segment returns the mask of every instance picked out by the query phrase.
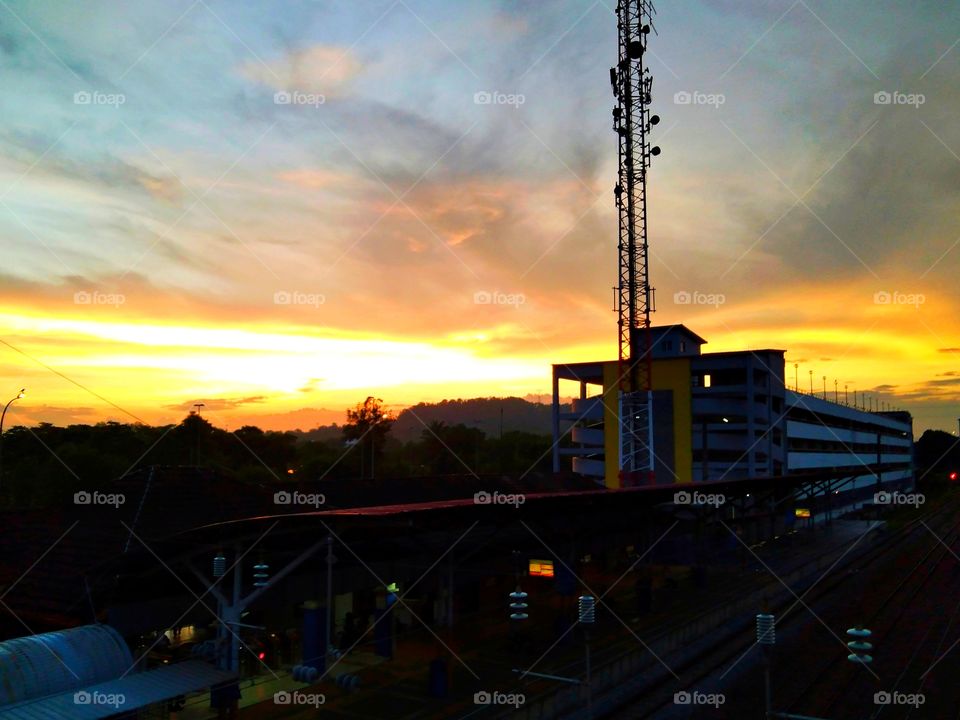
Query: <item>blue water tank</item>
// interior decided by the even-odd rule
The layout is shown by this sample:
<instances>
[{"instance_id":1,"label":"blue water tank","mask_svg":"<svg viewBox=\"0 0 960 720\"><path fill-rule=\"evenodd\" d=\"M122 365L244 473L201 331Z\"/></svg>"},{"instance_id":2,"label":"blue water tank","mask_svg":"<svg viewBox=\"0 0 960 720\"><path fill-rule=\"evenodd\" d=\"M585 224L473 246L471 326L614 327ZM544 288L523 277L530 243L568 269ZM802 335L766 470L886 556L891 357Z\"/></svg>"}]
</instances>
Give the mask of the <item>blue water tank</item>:
<instances>
[{"instance_id":1,"label":"blue water tank","mask_svg":"<svg viewBox=\"0 0 960 720\"><path fill-rule=\"evenodd\" d=\"M133 658L127 644L115 629L106 625L88 625L75 628L8 640L0 643L0 706L76 689L117 678L130 669L133 664Z\"/></svg>"}]
</instances>

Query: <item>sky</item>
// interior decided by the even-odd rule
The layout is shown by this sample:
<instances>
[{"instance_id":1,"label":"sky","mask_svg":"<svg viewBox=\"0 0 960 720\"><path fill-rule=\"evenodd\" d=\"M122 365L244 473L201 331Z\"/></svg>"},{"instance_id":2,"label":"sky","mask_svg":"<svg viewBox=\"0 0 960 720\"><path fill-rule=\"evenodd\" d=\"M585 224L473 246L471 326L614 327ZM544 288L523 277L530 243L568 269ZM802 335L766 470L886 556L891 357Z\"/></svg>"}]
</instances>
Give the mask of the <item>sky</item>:
<instances>
[{"instance_id":1,"label":"sky","mask_svg":"<svg viewBox=\"0 0 960 720\"><path fill-rule=\"evenodd\" d=\"M375 394L393 408L442 398L549 394L551 363L616 358L617 340L612 287L616 281L615 144L608 70L617 56L613 0L240 2L235 0L106 1L0 0L0 388L28 387L7 422L177 421L197 403L221 426L308 427L344 419L344 408ZM663 118L652 137L663 150L650 169L651 280L656 289L655 324L684 323L710 341L704 351L785 348L790 385L795 362L801 385L862 391L915 414L915 429L956 430L960 407L960 203L960 84L960 5L943 2L662 0L650 46L654 111Z\"/></svg>"}]
</instances>

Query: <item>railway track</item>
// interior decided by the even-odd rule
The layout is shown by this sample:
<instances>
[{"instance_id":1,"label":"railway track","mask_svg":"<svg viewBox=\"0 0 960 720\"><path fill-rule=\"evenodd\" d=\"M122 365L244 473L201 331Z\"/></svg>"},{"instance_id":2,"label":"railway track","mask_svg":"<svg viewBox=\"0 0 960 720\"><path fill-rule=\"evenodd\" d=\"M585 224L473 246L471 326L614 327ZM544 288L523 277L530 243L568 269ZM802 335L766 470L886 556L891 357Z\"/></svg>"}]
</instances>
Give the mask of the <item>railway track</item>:
<instances>
[{"instance_id":1,"label":"railway track","mask_svg":"<svg viewBox=\"0 0 960 720\"><path fill-rule=\"evenodd\" d=\"M960 508L960 500L949 496L855 557L855 569L840 570L840 563L825 574L807 594L807 588L793 588L794 592L808 605L828 598L841 587L848 588L899 546L914 549L919 538L926 536L933 540L929 529L940 528L939 536L949 544L960 537L960 521L954 521ZM938 543L924 554L920 561L913 563L894 588L873 606L872 614L863 617L863 624L868 626L882 613L901 601L898 607L906 608L923 589L938 568L951 558L949 549ZM743 632L740 640L732 640L703 652L697 660L678 669L686 687L695 687L710 680L722 668L727 668L755 645L752 632ZM848 665L841 672L863 670L846 660L846 654L837 646L837 655L842 659L823 666L812 681L805 683L801 689L788 692L790 702L777 704L777 709L795 712L802 704L803 698L809 698L842 663ZM653 718L667 716L676 709L672 701L672 692L666 695L661 685L659 693L663 701L654 702L632 703L630 708L610 713L607 717L622 720L629 718ZM803 607L789 595L781 605L771 610L777 615L778 635L800 624L806 618L797 610ZM827 699L828 707L835 708L841 704L847 687ZM858 715L840 715L835 717L863 717L861 705ZM783 699L782 687L775 696ZM903 609L893 621L899 620ZM928 717L921 712L917 717ZM877 627L882 631L886 625ZM945 635L939 644L944 644Z\"/></svg>"},{"instance_id":2,"label":"railway track","mask_svg":"<svg viewBox=\"0 0 960 720\"><path fill-rule=\"evenodd\" d=\"M864 589L877 581L877 572L868 580L858 573L850 579L861 586L859 596L863 598L859 619L862 625L871 629L875 662L866 668L850 662L839 647L830 661L820 663L820 670L793 695L793 701L786 705L790 712L813 711L825 718L868 717L890 716L903 710L917 710L912 706L872 705L875 692L914 694L917 690L906 691L905 683L911 670L922 666L921 673L936 659L931 656L935 649L930 647L936 625L917 617L915 602L937 579L956 587L960 586L960 577L950 571L950 566L957 567L956 557L950 548L960 537L960 520L955 520L956 503L948 502L946 507L914 521L907 527L899 557L910 557L922 543L929 542L931 546L895 580L892 588L882 596L873 596ZM891 668L901 663L893 637L907 635L920 637L908 651L908 659L893 682ZM889 557L888 550L874 555L873 561ZM938 519L947 519L935 532L931 526ZM815 708L810 708L810 698L815 698ZM940 639L939 648L947 637L945 633ZM958 605L950 615L949 627ZM891 577L881 580L888 585ZM826 694L822 689L833 687Z\"/></svg>"}]
</instances>

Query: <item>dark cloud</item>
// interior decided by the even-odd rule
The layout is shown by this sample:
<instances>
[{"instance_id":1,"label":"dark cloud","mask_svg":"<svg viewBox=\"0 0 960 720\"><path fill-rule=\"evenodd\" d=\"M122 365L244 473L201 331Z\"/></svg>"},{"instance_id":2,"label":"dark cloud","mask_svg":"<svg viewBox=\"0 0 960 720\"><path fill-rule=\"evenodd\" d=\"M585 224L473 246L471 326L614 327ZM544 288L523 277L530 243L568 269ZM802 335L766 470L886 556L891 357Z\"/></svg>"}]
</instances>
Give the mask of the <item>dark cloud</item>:
<instances>
[{"instance_id":1,"label":"dark cloud","mask_svg":"<svg viewBox=\"0 0 960 720\"><path fill-rule=\"evenodd\" d=\"M91 183L104 189L130 191L147 194L156 199L177 205L183 198L185 190L177 179L169 174L155 174L108 152L102 151L91 156L75 157L57 143L59 133L45 133L11 130L6 132L0 132L0 142L8 154L23 163L26 168L32 166L31 175L46 175L53 178L63 178L86 184Z\"/></svg>"},{"instance_id":2,"label":"dark cloud","mask_svg":"<svg viewBox=\"0 0 960 720\"><path fill-rule=\"evenodd\" d=\"M21 42L17 36L7 31L0 31L0 52L9 56L12 56L18 53L21 47Z\"/></svg>"},{"instance_id":3,"label":"dark cloud","mask_svg":"<svg viewBox=\"0 0 960 720\"><path fill-rule=\"evenodd\" d=\"M303 393L309 393L314 391L320 383L321 383L325 380L322 378L310 378L307 383L298 389L298 392Z\"/></svg>"},{"instance_id":4,"label":"dark cloud","mask_svg":"<svg viewBox=\"0 0 960 720\"><path fill-rule=\"evenodd\" d=\"M261 403L268 399L263 395L240 398L217 398L192 400L177 404L167 405L163 408L171 410L190 411L194 410L196 404L201 403L205 406L201 409L201 413L205 411L212 411L233 410L248 405Z\"/></svg>"},{"instance_id":5,"label":"dark cloud","mask_svg":"<svg viewBox=\"0 0 960 720\"><path fill-rule=\"evenodd\" d=\"M960 386L960 377L950 377L943 379L938 379L926 381L925 386L931 388Z\"/></svg>"},{"instance_id":6,"label":"dark cloud","mask_svg":"<svg viewBox=\"0 0 960 720\"><path fill-rule=\"evenodd\" d=\"M960 95L955 82L956 56L947 55L936 69L920 80L940 52L931 55L931 36L945 23L956 22L956 12L929 5L898 27L894 25L900 7L884 14L854 4L839 6L823 17L881 79L876 79L800 4L787 17L800 25L791 31L781 26L752 51L727 81L727 103L719 115L750 148L750 152L721 125L715 133L720 146L750 180L746 189L738 181L721 186L726 206L733 212L740 230L728 239L745 248L763 235L742 268L743 275L757 276L749 260L778 259L780 269L766 278L823 279L883 276L893 267L916 271L918 284L928 287L932 278L951 272L946 262L937 265L926 280L921 279L957 237L957 188L960 184L960 164L952 153L960 152L960 133L954 120L960 108ZM875 104L874 94L881 91L923 94L926 102L919 107ZM757 87L745 87L742 81L753 74ZM877 38L872 46L862 42L868 35Z\"/></svg>"}]
</instances>

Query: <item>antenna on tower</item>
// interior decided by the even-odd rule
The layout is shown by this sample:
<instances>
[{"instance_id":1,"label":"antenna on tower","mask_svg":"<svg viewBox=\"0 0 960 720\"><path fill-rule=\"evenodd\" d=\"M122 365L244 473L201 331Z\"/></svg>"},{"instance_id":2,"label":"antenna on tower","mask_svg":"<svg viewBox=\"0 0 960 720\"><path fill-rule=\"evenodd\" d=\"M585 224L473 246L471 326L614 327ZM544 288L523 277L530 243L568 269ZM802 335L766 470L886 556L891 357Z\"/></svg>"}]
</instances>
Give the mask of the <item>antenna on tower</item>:
<instances>
[{"instance_id":1,"label":"antenna on tower","mask_svg":"<svg viewBox=\"0 0 960 720\"><path fill-rule=\"evenodd\" d=\"M652 337L650 315L655 309L655 294L649 280L647 214L647 172L652 158L660 154L660 148L649 143L648 132L661 121L659 117L650 113L653 79L646 62L647 43L653 24L654 8L650 0L619 0L617 7L619 46L618 64L610 70L611 85L618 104L613 110L613 128L618 136L619 176L614 191L619 220L617 305L619 346L620 450L621 485L634 484L638 473L645 473L649 484L654 482L653 418L652 407Z\"/></svg>"}]
</instances>

